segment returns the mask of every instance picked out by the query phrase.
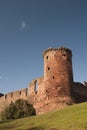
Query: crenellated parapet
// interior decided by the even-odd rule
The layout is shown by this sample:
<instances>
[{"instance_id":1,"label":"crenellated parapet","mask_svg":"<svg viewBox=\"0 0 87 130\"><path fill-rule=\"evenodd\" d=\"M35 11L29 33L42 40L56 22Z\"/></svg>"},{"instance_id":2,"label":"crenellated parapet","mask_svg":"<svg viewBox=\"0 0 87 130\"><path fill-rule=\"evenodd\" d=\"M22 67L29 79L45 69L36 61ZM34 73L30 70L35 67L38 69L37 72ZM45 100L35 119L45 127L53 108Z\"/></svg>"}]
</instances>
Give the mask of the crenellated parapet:
<instances>
[{"instance_id":1,"label":"crenellated parapet","mask_svg":"<svg viewBox=\"0 0 87 130\"><path fill-rule=\"evenodd\" d=\"M45 56L47 52L51 52L56 51L61 53L62 54L66 53L67 52L70 56L71 58L72 56L72 51L68 48L61 46L63 47L57 48L50 48L46 49L43 53L43 58Z\"/></svg>"},{"instance_id":2,"label":"crenellated parapet","mask_svg":"<svg viewBox=\"0 0 87 130\"><path fill-rule=\"evenodd\" d=\"M25 88L17 91L10 92L2 96L0 99L9 103L12 101L13 102L14 102L18 99L26 99L26 98L28 94L28 90L29 89Z\"/></svg>"}]
</instances>

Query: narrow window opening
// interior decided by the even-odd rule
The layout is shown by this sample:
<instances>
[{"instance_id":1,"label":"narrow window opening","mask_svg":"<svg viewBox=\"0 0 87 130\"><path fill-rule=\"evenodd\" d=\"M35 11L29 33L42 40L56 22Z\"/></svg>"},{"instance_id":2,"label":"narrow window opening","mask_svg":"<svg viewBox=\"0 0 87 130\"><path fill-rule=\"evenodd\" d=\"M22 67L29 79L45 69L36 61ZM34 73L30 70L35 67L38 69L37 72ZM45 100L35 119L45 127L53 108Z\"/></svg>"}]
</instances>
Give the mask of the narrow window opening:
<instances>
[{"instance_id":1,"label":"narrow window opening","mask_svg":"<svg viewBox=\"0 0 87 130\"><path fill-rule=\"evenodd\" d=\"M67 54L63 54L64 58L66 55Z\"/></svg>"},{"instance_id":2,"label":"narrow window opening","mask_svg":"<svg viewBox=\"0 0 87 130\"><path fill-rule=\"evenodd\" d=\"M50 70L50 67L48 67L48 70Z\"/></svg>"},{"instance_id":3,"label":"narrow window opening","mask_svg":"<svg viewBox=\"0 0 87 130\"><path fill-rule=\"evenodd\" d=\"M38 88L38 83L36 79L35 84L35 91L37 94Z\"/></svg>"},{"instance_id":4,"label":"narrow window opening","mask_svg":"<svg viewBox=\"0 0 87 130\"><path fill-rule=\"evenodd\" d=\"M5 95L5 100L7 97L7 95Z\"/></svg>"},{"instance_id":5,"label":"narrow window opening","mask_svg":"<svg viewBox=\"0 0 87 130\"><path fill-rule=\"evenodd\" d=\"M19 94L21 95L21 90Z\"/></svg>"},{"instance_id":6,"label":"narrow window opening","mask_svg":"<svg viewBox=\"0 0 87 130\"><path fill-rule=\"evenodd\" d=\"M46 56L46 59L48 59L48 56Z\"/></svg>"},{"instance_id":7,"label":"narrow window opening","mask_svg":"<svg viewBox=\"0 0 87 130\"><path fill-rule=\"evenodd\" d=\"M26 88L26 97L28 94L28 88Z\"/></svg>"},{"instance_id":8,"label":"narrow window opening","mask_svg":"<svg viewBox=\"0 0 87 130\"><path fill-rule=\"evenodd\" d=\"M52 78L54 79L54 75Z\"/></svg>"}]
</instances>

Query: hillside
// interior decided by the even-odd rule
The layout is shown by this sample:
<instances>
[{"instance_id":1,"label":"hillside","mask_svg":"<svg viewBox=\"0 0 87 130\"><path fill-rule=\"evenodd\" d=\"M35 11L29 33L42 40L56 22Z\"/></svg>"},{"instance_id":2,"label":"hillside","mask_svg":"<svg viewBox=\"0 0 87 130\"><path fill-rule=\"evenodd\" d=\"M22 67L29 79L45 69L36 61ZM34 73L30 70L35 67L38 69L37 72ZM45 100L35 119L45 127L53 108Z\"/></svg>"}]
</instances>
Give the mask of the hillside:
<instances>
[{"instance_id":1,"label":"hillside","mask_svg":"<svg viewBox=\"0 0 87 130\"><path fill-rule=\"evenodd\" d=\"M59 110L52 112L50 112L46 114L35 116L25 118L14 120L7 121L3 122L1 120L0 125L0 130L11 130L9 129L14 130L87 130L87 102L79 104L78 105L74 105L70 107L64 108L66 109Z\"/></svg>"}]
</instances>

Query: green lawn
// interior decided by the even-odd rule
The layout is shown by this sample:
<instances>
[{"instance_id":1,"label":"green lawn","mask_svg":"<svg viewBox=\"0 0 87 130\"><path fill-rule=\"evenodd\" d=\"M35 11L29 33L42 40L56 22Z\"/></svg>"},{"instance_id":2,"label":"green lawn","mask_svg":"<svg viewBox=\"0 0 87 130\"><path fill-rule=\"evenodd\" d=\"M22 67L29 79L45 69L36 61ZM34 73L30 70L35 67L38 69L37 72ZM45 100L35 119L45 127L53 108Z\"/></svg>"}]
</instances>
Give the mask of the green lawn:
<instances>
[{"instance_id":1,"label":"green lawn","mask_svg":"<svg viewBox=\"0 0 87 130\"><path fill-rule=\"evenodd\" d=\"M15 120L5 121L4 122L0 121L0 130L87 130L87 103L85 102L86 103L77 104L79 105L74 105L70 107L65 108L61 110L53 111L55 112L50 112L46 114L35 116L19 119Z\"/></svg>"}]
</instances>

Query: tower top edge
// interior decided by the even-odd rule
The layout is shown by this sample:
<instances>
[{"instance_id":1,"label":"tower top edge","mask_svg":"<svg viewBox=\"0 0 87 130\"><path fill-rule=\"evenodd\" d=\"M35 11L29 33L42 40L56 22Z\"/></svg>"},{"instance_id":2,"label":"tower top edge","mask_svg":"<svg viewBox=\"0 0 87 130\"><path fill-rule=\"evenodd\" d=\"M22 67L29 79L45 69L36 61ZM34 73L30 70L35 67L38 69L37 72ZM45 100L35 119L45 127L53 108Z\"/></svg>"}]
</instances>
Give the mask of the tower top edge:
<instances>
[{"instance_id":1,"label":"tower top edge","mask_svg":"<svg viewBox=\"0 0 87 130\"><path fill-rule=\"evenodd\" d=\"M72 54L72 53L71 49L67 48L63 46L62 46L58 48L50 48L46 49L43 53L43 58L47 52L56 51L63 51L61 52L65 51L68 52Z\"/></svg>"}]
</instances>

